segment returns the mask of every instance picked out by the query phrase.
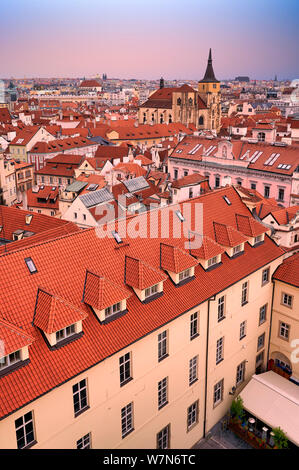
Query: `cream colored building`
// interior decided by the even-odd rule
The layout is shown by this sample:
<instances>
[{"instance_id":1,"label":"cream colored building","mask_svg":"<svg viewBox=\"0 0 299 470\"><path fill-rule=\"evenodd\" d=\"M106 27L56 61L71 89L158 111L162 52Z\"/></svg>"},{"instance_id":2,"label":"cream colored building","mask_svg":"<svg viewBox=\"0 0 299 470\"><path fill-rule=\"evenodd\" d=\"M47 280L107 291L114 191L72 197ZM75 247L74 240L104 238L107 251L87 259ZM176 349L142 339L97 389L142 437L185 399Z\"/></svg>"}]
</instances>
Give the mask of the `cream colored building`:
<instances>
[{"instance_id":1,"label":"cream colored building","mask_svg":"<svg viewBox=\"0 0 299 470\"><path fill-rule=\"evenodd\" d=\"M274 292L271 333L270 352L269 357L276 372L291 378L297 384L299 384L299 281L299 254L297 253L284 261L274 274Z\"/></svg>"},{"instance_id":2,"label":"cream colored building","mask_svg":"<svg viewBox=\"0 0 299 470\"><path fill-rule=\"evenodd\" d=\"M9 284L17 266L23 262L15 287L23 285L22 295L15 294L13 310L25 297L30 323L25 334L31 334L21 348L22 360L32 360L19 370L23 381L11 384L13 388L20 385L29 392L31 400L6 395L7 379L14 376L14 371L4 377L5 369L0 370L0 390L6 406L0 421L0 448L30 447L38 449L79 448L84 440L91 448L118 449L190 448L210 430L227 412L235 394L240 392L254 374L263 371L266 367L272 296L271 276L281 261L283 253L265 233L265 228L251 219L251 215L233 188L225 188L192 200L192 204L201 201L207 211L216 206L215 217L224 228L218 226L216 240L212 240L213 226L207 220L204 227L205 234L202 246L189 252L173 242L174 238L121 240L115 235L110 239L99 239L95 228L55 240L48 251L47 242L0 258L0 275L6 270L5 283ZM43 324L47 312L42 310L42 321L39 317L39 286L42 277L44 289L57 293L46 294L56 299L52 311L63 328L57 307L60 301L73 314L73 341L59 349L60 336ZM42 342L48 345L40 364L31 353ZM32 367L40 370L33 392L26 374ZM95 298L92 293L101 280L112 287ZM234 244L226 247L225 230L235 232ZM142 226L153 215L146 213L136 216ZM238 230L232 227L236 213L244 217L242 225L237 221ZM28 275L23 258L31 261ZM8 309L6 292L4 284L4 306ZM111 307L97 305L105 299ZM25 419L33 431L25 431ZM225 210L228 205L224 197L230 202L233 210ZM263 306L267 306L265 316L260 314ZM56 370L60 383L53 381ZM106 278L109 271L111 281ZM159 213L170 209L162 208Z\"/></svg>"}]
</instances>

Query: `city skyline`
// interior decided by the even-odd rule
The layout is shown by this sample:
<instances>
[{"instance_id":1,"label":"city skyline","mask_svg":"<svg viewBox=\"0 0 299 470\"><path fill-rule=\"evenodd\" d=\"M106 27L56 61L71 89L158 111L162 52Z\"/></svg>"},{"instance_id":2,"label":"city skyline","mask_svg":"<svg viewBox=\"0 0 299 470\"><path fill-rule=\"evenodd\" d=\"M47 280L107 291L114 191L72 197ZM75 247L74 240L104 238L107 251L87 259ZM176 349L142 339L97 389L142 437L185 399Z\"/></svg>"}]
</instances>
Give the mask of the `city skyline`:
<instances>
[{"instance_id":1,"label":"city skyline","mask_svg":"<svg viewBox=\"0 0 299 470\"><path fill-rule=\"evenodd\" d=\"M249 6L237 4L234 0L223 3L218 0L212 2L188 0L184 2L164 0L163 4L157 0L142 2L113 0L109 2L90 0L86 3L81 0L71 1L46 0L41 4L35 1L3 0L1 8L3 24L0 34L1 42L10 45L0 51L2 78L67 77L72 78L107 73L108 77L130 78L154 80L162 76L167 80L200 80L204 74L208 52L212 48L216 78L223 80L246 74L254 79L273 79L276 74L280 80L298 77L298 45L299 34L296 28L299 6L295 0L288 0L281 11L278 0L261 4L254 0Z\"/></svg>"}]
</instances>

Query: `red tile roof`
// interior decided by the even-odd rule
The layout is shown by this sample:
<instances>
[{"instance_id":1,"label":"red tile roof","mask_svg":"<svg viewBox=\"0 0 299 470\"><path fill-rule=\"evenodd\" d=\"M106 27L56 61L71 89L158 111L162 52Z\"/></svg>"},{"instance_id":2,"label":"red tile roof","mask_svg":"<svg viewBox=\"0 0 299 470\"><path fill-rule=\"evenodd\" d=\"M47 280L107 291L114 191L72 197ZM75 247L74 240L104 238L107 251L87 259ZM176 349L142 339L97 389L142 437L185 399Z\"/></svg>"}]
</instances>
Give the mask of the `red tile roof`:
<instances>
[{"instance_id":1,"label":"red tile roof","mask_svg":"<svg viewBox=\"0 0 299 470\"><path fill-rule=\"evenodd\" d=\"M193 173L176 180L172 182L172 187L178 189L185 187L196 185L208 179L207 178L207 177L202 175L198 173Z\"/></svg>"},{"instance_id":2,"label":"red tile roof","mask_svg":"<svg viewBox=\"0 0 299 470\"><path fill-rule=\"evenodd\" d=\"M39 288L38 290L36 304L34 313L33 324L39 328L45 333L50 334L58 331L79 321L83 320L88 316L87 312L79 309L64 299Z\"/></svg>"},{"instance_id":3,"label":"red tile roof","mask_svg":"<svg viewBox=\"0 0 299 470\"><path fill-rule=\"evenodd\" d=\"M274 279L290 284L296 287L299 287L299 253L297 253L291 256L284 260L282 264L277 268L273 275Z\"/></svg>"},{"instance_id":4,"label":"red tile roof","mask_svg":"<svg viewBox=\"0 0 299 470\"><path fill-rule=\"evenodd\" d=\"M99 310L102 310L119 302L130 297L133 294L123 287L116 284L112 281L103 276L98 275L87 271L86 274L84 291L83 300L89 305Z\"/></svg>"},{"instance_id":5,"label":"red tile roof","mask_svg":"<svg viewBox=\"0 0 299 470\"><path fill-rule=\"evenodd\" d=\"M216 256L225 252L224 248L208 236L199 236L201 245L200 248L191 248L191 254L199 259L206 260L211 259Z\"/></svg>"},{"instance_id":6,"label":"red tile roof","mask_svg":"<svg viewBox=\"0 0 299 470\"><path fill-rule=\"evenodd\" d=\"M58 198L59 194L59 188L56 186L50 186L40 185L38 191L39 192L34 192L33 188L29 189L26 193L27 197L27 206L30 208L38 207L38 208L59 209L59 202Z\"/></svg>"},{"instance_id":7,"label":"red tile roof","mask_svg":"<svg viewBox=\"0 0 299 470\"><path fill-rule=\"evenodd\" d=\"M151 266L142 260L126 256L125 266L125 276L126 284L132 287L137 288L141 290L145 289L167 279L167 276L162 271Z\"/></svg>"},{"instance_id":8,"label":"red tile roof","mask_svg":"<svg viewBox=\"0 0 299 470\"><path fill-rule=\"evenodd\" d=\"M5 397L0 403L0 418L2 418L114 354L158 328L237 282L283 255L284 251L266 235L264 244L255 248L246 243L244 253L240 256L232 259L225 255L222 256L222 264L212 271L206 271L199 265L195 267L195 279L177 289L168 278L164 283L164 294L153 302L142 305L136 295L132 295L127 302L128 314L105 325L100 325L97 319L88 306L82 303L84 284L87 269L108 278L113 278L113 282L125 288L125 255L139 259L160 273L160 245L161 241L176 245L183 249L188 239L184 236L177 238L170 235L164 239L161 234L163 217L168 208L159 208L157 212L158 238L144 238L140 235L133 239L122 235L123 243L120 247L112 237L100 238L97 229L89 229L7 253L0 256L0 276L1 310L0 317L22 328L26 334L33 336L35 340L29 349L30 364L0 378L0 396ZM53 352L49 350L39 331L32 324L38 286L44 286L47 290L69 302L74 306L88 313L87 317L83 322L84 336ZM202 203L205 216L203 222L203 233L214 239L213 222L226 223L236 227L235 213L250 215L249 211L233 188L224 188L204 195L190 202L194 217L197 202ZM151 214L147 212L128 219L137 223L148 228ZM36 274L30 274L24 261L26 257L31 257L37 268ZM231 206L227 205L223 199L223 194L230 198ZM172 233L172 224L170 223L170 234Z\"/></svg>"},{"instance_id":9,"label":"red tile roof","mask_svg":"<svg viewBox=\"0 0 299 470\"><path fill-rule=\"evenodd\" d=\"M0 341L1 339L0 348L0 359L4 356L8 355L26 346L29 346L34 341L33 337L21 328L18 327L10 322L7 321L3 318L1 318L1 312L0 314Z\"/></svg>"},{"instance_id":10,"label":"red tile roof","mask_svg":"<svg viewBox=\"0 0 299 470\"><path fill-rule=\"evenodd\" d=\"M227 247L233 247L238 245L247 241L247 238L240 232L233 227L229 226L230 225L223 224L216 222L214 222L215 237L217 242L221 245Z\"/></svg>"},{"instance_id":11,"label":"red tile roof","mask_svg":"<svg viewBox=\"0 0 299 470\"><path fill-rule=\"evenodd\" d=\"M198 264L196 259L191 256L185 251L176 246L169 245L161 242L161 268L167 271L169 271L177 274L192 267L194 267Z\"/></svg>"},{"instance_id":12,"label":"red tile roof","mask_svg":"<svg viewBox=\"0 0 299 470\"><path fill-rule=\"evenodd\" d=\"M251 237L256 237L266 232L267 228L263 225L258 222L254 219L252 217L238 214L236 214L236 221L238 230L245 235Z\"/></svg>"}]
</instances>

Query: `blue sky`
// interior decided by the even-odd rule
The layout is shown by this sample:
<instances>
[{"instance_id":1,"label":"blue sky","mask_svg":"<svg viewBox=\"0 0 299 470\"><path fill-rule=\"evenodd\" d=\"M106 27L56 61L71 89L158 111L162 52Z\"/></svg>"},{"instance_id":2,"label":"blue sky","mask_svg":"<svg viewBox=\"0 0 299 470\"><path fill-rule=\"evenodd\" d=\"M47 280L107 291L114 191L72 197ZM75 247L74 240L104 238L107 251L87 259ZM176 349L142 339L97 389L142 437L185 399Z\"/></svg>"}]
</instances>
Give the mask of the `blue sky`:
<instances>
[{"instance_id":1,"label":"blue sky","mask_svg":"<svg viewBox=\"0 0 299 470\"><path fill-rule=\"evenodd\" d=\"M89 76L106 72L109 77L138 78L158 78L162 75L167 79L201 79L204 73L209 47L212 47L216 77L220 79L233 78L237 75L248 75L252 78L273 78L276 73L279 78L299 78L299 0L293 0L242 0L78 0L1 0L0 5L1 26L0 31L0 77L61 76Z\"/></svg>"}]
</instances>

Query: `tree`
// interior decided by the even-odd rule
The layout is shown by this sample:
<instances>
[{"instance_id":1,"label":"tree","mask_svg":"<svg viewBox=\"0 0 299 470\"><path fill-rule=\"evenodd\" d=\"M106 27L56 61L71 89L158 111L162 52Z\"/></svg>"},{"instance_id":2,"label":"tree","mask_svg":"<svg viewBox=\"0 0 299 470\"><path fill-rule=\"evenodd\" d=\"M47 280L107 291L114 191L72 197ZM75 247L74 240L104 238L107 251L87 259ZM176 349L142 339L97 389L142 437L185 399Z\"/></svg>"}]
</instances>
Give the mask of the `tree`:
<instances>
[{"instance_id":1,"label":"tree","mask_svg":"<svg viewBox=\"0 0 299 470\"><path fill-rule=\"evenodd\" d=\"M242 417L243 419L245 412L244 414L243 399L239 395L236 399L234 399L231 405L231 409L230 409L232 417L238 418L242 420Z\"/></svg>"},{"instance_id":2,"label":"tree","mask_svg":"<svg viewBox=\"0 0 299 470\"><path fill-rule=\"evenodd\" d=\"M283 430L279 427L275 428L273 428L272 431L274 433L274 437L273 437L275 444L276 445L278 449L284 449L288 448L288 440Z\"/></svg>"}]
</instances>

